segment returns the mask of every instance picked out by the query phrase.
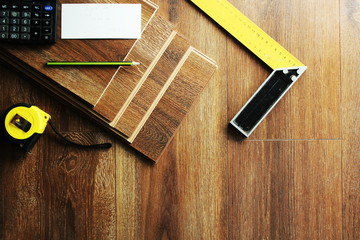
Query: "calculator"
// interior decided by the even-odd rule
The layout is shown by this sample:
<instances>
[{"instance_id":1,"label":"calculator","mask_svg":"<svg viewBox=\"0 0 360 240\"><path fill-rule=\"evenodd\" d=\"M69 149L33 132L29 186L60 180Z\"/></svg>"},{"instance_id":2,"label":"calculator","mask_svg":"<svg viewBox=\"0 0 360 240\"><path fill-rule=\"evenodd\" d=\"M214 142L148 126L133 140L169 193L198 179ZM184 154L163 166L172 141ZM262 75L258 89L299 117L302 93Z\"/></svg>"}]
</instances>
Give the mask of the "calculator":
<instances>
[{"instance_id":1,"label":"calculator","mask_svg":"<svg viewBox=\"0 0 360 240\"><path fill-rule=\"evenodd\" d=\"M57 5L57 0L42 0L36 1L32 0L0 0L0 42L34 43L36 44L51 43L56 42Z\"/></svg>"}]
</instances>

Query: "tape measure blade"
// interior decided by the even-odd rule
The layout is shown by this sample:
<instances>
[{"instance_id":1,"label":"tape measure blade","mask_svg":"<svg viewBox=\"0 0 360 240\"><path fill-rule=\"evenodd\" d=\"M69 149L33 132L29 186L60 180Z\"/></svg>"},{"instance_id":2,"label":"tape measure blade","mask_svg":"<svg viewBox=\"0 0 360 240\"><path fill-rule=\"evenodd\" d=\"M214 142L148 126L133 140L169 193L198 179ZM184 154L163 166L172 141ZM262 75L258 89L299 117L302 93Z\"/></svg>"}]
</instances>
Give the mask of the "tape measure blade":
<instances>
[{"instance_id":1,"label":"tape measure blade","mask_svg":"<svg viewBox=\"0 0 360 240\"><path fill-rule=\"evenodd\" d=\"M304 65L270 36L265 32L230 3L225 0L190 0L207 14L216 22L257 56L270 67L273 69L302 66Z\"/></svg>"}]
</instances>

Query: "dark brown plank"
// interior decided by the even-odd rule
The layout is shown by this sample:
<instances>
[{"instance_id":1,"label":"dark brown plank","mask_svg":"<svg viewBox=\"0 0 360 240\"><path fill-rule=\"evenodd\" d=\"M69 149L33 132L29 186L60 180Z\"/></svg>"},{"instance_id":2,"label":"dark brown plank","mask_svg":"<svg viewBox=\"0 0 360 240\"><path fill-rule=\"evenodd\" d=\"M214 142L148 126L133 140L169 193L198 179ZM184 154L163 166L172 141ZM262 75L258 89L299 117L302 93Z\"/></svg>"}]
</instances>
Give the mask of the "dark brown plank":
<instances>
[{"instance_id":1,"label":"dark brown plank","mask_svg":"<svg viewBox=\"0 0 360 240\"><path fill-rule=\"evenodd\" d=\"M0 165L1 207L1 222L0 226L2 239L39 239L41 235L36 229L40 229L41 209L40 211L41 201L38 192L38 168L39 164L38 157L39 149L36 145L33 150L33 154L26 154L19 150L18 146L11 144L3 137L1 137L0 146L1 160ZM0 77L3 84L1 87L2 103L0 108L1 115L5 109L18 102L28 102L32 101L42 103L44 99L36 89L32 88L30 84L22 79L9 68L1 64L0 69Z\"/></svg>"},{"instance_id":2,"label":"dark brown plank","mask_svg":"<svg viewBox=\"0 0 360 240\"><path fill-rule=\"evenodd\" d=\"M342 222L341 205L341 170L340 151L341 141L247 141L230 143L229 147L235 151L229 151L229 160L231 164L229 175L229 224L229 239L340 239L342 234L341 226Z\"/></svg>"},{"instance_id":3,"label":"dark brown plank","mask_svg":"<svg viewBox=\"0 0 360 240\"><path fill-rule=\"evenodd\" d=\"M146 28L142 34L142 38L137 41L124 60L141 62L141 64L137 66L127 67L120 67L119 69L104 92L94 108L94 110L110 121L114 120L117 114L124 111L145 79L147 74L149 74L153 67L153 62L156 58L158 54L162 54L163 48L167 46L170 36L172 39L172 25L159 17L154 17Z\"/></svg>"},{"instance_id":4,"label":"dark brown plank","mask_svg":"<svg viewBox=\"0 0 360 240\"><path fill-rule=\"evenodd\" d=\"M31 154L26 154L19 150L18 146L10 143L1 136L0 190L1 194L0 206L1 210L0 236L4 239L114 239L116 234L115 187L115 149L105 150L86 150L74 148L66 145L56 137L48 128L35 145ZM23 76L15 73L12 68L0 66L1 106L2 110L16 103L23 102L35 104L50 114L56 123L61 123L64 112L58 112L58 109L66 109L66 106L61 106L49 96L32 85L30 81ZM91 143L111 141L111 139L104 137L103 133L94 132L94 125L91 131L85 123L84 133L78 132L70 132L64 133L72 136L73 140L87 144ZM79 116L67 108L69 121L78 121ZM82 120L70 128L81 125ZM58 129L67 129L60 125Z\"/></svg>"},{"instance_id":5,"label":"dark brown plank","mask_svg":"<svg viewBox=\"0 0 360 240\"><path fill-rule=\"evenodd\" d=\"M167 145L184 117L216 69L216 68L213 62L205 60L204 56L194 49L185 62L181 69L149 118L131 145L136 149L155 161L159 158L163 150ZM146 144L146 148L142 147Z\"/></svg>"},{"instance_id":6,"label":"dark brown plank","mask_svg":"<svg viewBox=\"0 0 360 240\"><path fill-rule=\"evenodd\" d=\"M358 66L360 62L359 58L360 52L358 47L360 30L359 15L360 17L360 6L358 1L342 1L341 2L341 81L342 111L342 158L343 190L343 239L360 239L360 184L359 186L360 178L360 146L359 148L360 137L359 133L360 129L359 123L360 119L359 109L360 103L359 97L360 91L360 86L358 78L360 72Z\"/></svg>"},{"instance_id":7,"label":"dark brown plank","mask_svg":"<svg viewBox=\"0 0 360 240\"><path fill-rule=\"evenodd\" d=\"M189 47L188 42L181 36L177 34L174 38L157 63L152 71L144 82L139 90L114 127L117 129L128 137L134 138L135 131L144 124L154 108L156 107L157 103L165 92L167 88L172 82L173 78L182 66L177 66Z\"/></svg>"},{"instance_id":8,"label":"dark brown plank","mask_svg":"<svg viewBox=\"0 0 360 240\"><path fill-rule=\"evenodd\" d=\"M39 193L42 200L41 205L43 210L41 216L41 235L46 239L111 239L115 237L116 233L115 179L115 173L114 168L115 164L114 149L106 150L80 150L71 146L67 146L58 141L54 141L54 138L49 138L43 145L44 149L51 149L51 151L43 151L39 158L43 159L39 167L40 174ZM96 142L102 142L110 140L102 137L101 134L71 132L72 140L88 144Z\"/></svg>"}]
</instances>

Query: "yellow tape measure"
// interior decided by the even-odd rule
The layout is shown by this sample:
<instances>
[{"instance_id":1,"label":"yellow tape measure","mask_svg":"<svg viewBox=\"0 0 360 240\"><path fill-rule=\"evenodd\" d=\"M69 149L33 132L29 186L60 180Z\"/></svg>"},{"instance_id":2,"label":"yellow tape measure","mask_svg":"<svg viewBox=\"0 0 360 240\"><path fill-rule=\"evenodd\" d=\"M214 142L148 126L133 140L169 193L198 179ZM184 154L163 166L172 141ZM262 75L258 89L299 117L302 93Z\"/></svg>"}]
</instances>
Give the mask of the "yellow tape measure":
<instances>
[{"instance_id":1,"label":"yellow tape measure","mask_svg":"<svg viewBox=\"0 0 360 240\"><path fill-rule=\"evenodd\" d=\"M0 137L4 136L12 142L19 145L23 149L27 152L31 152L31 150L39 138L44 132L48 122L51 127L58 136L67 143L71 144L78 147L98 149L103 148L109 148L113 145L110 143L104 143L85 145L80 143L74 142L65 137L56 130L55 127L50 120L51 116L36 106L24 103L20 103L12 106L5 111L0 117Z\"/></svg>"},{"instance_id":2,"label":"yellow tape measure","mask_svg":"<svg viewBox=\"0 0 360 240\"><path fill-rule=\"evenodd\" d=\"M249 136L263 119L289 89L296 80L303 74L307 67L296 58L254 23L249 19L230 3L226 0L190 0L207 14L222 27L238 40L265 63L274 70L239 112L235 116L230 123L247 137Z\"/></svg>"},{"instance_id":3,"label":"yellow tape measure","mask_svg":"<svg viewBox=\"0 0 360 240\"><path fill-rule=\"evenodd\" d=\"M3 122L2 121L3 126L0 126L5 130L5 134L9 140L16 143L27 152L30 152L32 148L40 136L45 130L48 121L50 120L51 116L37 107L32 105L26 104L18 104L11 107L5 112Z\"/></svg>"}]
</instances>

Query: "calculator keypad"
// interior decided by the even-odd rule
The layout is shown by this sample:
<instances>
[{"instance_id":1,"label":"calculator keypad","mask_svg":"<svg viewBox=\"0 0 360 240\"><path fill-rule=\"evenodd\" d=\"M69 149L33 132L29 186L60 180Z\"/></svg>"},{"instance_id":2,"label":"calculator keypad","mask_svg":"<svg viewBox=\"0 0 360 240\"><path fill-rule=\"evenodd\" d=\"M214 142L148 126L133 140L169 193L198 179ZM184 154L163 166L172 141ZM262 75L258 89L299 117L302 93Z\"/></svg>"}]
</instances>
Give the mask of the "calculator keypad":
<instances>
[{"instance_id":1,"label":"calculator keypad","mask_svg":"<svg viewBox=\"0 0 360 240\"><path fill-rule=\"evenodd\" d=\"M0 41L30 43L50 43L56 41L56 16L57 4L56 0L48 1L25 1L27 0L20 1L6 1L0 0Z\"/></svg>"}]
</instances>

